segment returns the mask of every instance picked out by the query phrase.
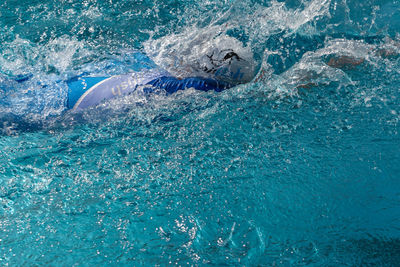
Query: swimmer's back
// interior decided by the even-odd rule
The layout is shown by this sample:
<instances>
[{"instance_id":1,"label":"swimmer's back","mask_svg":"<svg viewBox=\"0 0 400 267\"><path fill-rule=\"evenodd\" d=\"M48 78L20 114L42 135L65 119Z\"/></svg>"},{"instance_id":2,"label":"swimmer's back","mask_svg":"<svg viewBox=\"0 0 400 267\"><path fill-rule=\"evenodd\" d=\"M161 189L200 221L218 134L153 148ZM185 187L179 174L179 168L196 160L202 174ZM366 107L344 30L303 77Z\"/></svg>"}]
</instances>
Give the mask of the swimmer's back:
<instances>
[{"instance_id":1,"label":"swimmer's back","mask_svg":"<svg viewBox=\"0 0 400 267\"><path fill-rule=\"evenodd\" d=\"M184 90L189 88L193 88L197 90L205 91L214 90L220 92L233 86L228 83L212 79L195 77L180 79L173 77L167 72L158 68L154 68L124 75L118 75L110 77L81 77L69 80L67 83L69 88L68 93L67 108L72 109L76 111L85 109L89 107L94 106L104 101L120 96L129 94L141 87L145 93L150 94L157 90L162 89L168 94L174 93L180 90Z\"/></svg>"}]
</instances>

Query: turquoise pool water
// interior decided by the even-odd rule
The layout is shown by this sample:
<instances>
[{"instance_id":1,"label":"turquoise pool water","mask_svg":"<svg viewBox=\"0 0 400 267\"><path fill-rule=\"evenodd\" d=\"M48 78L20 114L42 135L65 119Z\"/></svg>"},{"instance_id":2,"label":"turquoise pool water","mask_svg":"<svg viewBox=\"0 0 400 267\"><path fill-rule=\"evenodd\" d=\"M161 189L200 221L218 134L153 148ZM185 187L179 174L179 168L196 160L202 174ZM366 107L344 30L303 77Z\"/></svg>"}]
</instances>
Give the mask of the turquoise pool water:
<instances>
[{"instance_id":1,"label":"turquoise pool water","mask_svg":"<svg viewBox=\"0 0 400 267\"><path fill-rule=\"evenodd\" d=\"M11 266L33 265L70 266L124 265L143 266L187 265L214 266L396 266L400 260L400 171L399 106L400 70L399 53L400 1L308 0L272 1L133 1L67 0L23 1L5 0L0 6L0 263ZM100 76L124 73L140 68L136 51L151 55L158 64L168 64L191 46L192 34L211 37L223 34L233 36L252 48L259 66L258 81L235 87L222 93L187 90L174 95L143 96L139 93L115 100L80 114L65 113L63 104L67 79L76 75L87 74ZM327 65L328 60L339 56L363 59L361 64L338 68Z\"/></svg>"}]
</instances>

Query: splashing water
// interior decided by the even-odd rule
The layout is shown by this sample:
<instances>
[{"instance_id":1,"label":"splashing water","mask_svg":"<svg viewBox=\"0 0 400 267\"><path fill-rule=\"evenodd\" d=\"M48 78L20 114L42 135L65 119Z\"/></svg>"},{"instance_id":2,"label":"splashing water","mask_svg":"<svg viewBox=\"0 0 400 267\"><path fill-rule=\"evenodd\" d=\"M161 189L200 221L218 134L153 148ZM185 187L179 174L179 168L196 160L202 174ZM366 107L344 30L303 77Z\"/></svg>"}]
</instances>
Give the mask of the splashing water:
<instances>
[{"instance_id":1,"label":"splashing water","mask_svg":"<svg viewBox=\"0 0 400 267\"><path fill-rule=\"evenodd\" d=\"M7 0L0 5L0 261L2 265L169 265L324 266L394 266L399 263L400 183L399 101L400 7L399 1L307 0L276 1L126 1L76 0L16 1ZM187 90L168 96L162 93L150 96L139 92L104 103L83 113L73 114L65 111L66 80L78 75L107 76L136 71L142 66L137 51L146 53L159 65L173 72L185 72L202 53L219 42L221 36L229 36L232 46L253 52L258 76L253 81L220 93Z\"/></svg>"}]
</instances>

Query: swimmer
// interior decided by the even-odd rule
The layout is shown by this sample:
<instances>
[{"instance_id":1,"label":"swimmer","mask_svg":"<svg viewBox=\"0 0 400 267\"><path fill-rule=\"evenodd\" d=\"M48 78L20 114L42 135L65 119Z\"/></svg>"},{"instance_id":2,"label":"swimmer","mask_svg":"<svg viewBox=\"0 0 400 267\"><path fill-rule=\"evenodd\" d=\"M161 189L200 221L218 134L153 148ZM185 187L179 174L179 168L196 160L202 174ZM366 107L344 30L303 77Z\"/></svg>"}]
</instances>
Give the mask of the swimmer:
<instances>
[{"instance_id":1,"label":"swimmer","mask_svg":"<svg viewBox=\"0 0 400 267\"><path fill-rule=\"evenodd\" d=\"M145 93L151 93L161 89L170 94L190 88L203 91L213 90L218 92L246 82L250 82L255 77L255 69L253 55L250 49L246 47L238 47L238 41L231 37L224 36L224 43L227 46L222 48L214 47L209 47L204 50L204 55L197 59L191 67L192 72L191 77L180 77L177 75L172 75L169 71L157 67L123 75L118 75L110 77L78 77L67 81L68 87L68 91L67 108L76 111L80 111L95 106L104 101L120 96L129 94L142 87ZM234 44L230 48L229 43Z\"/></svg>"},{"instance_id":2,"label":"swimmer","mask_svg":"<svg viewBox=\"0 0 400 267\"><path fill-rule=\"evenodd\" d=\"M129 94L141 87L145 93L151 93L161 89L170 94L190 88L203 91L213 90L218 92L253 80L257 82L264 79L265 71L261 70L257 78L255 78L255 63L252 51L249 47L244 47L236 38L221 35L210 41L203 41L202 45L194 45L191 50L204 55L194 60L186 61L186 64L177 64L164 69L157 67L123 75L108 77L81 77L73 79L67 82L69 86L67 108L76 111L83 110L115 97ZM332 55L325 64L332 68L347 70L353 69L365 62L365 58L348 55ZM298 79L297 88L308 88L318 86L313 81L313 73L303 73ZM396 57L398 53L395 48L400 48L399 43L394 43L394 48L381 48L372 52L376 55L382 57ZM194 55L186 55L187 58ZM185 74L181 75L180 71Z\"/></svg>"}]
</instances>

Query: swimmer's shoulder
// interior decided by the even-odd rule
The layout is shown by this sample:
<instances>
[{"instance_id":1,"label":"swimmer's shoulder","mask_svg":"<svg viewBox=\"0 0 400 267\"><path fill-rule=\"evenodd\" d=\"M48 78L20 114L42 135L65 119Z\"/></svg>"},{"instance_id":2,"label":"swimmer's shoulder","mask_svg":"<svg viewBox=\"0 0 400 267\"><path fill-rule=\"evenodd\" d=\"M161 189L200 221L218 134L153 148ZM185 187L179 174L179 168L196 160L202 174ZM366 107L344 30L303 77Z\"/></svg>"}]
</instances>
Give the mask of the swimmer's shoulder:
<instances>
[{"instance_id":1,"label":"swimmer's shoulder","mask_svg":"<svg viewBox=\"0 0 400 267\"><path fill-rule=\"evenodd\" d=\"M164 89L168 93L174 93L180 90L183 90L191 88L202 91L209 91L211 90L219 92L229 88L233 87L233 85L229 83L210 78L196 77L191 77L180 79L170 76L162 76L149 82L148 84L153 86L157 88Z\"/></svg>"}]
</instances>

